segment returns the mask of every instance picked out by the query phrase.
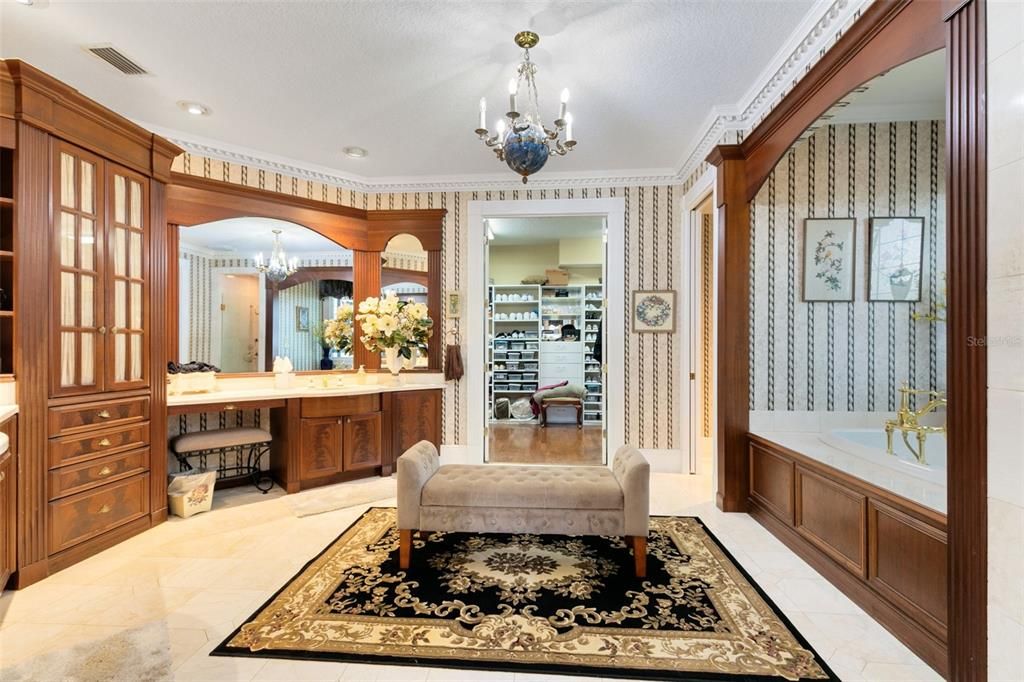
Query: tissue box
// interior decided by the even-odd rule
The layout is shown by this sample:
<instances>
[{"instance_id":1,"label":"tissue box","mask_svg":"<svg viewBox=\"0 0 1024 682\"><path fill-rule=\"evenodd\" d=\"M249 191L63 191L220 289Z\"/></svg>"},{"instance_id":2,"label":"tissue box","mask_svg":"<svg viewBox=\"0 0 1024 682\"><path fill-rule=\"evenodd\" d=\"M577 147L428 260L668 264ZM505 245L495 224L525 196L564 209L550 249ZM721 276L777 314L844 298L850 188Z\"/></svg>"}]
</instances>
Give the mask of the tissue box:
<instances>
[{"instance_id":1,"label":"tissue box","mask_svg":"<svg viewBox=\"0 0 1024 682\"><path fill-rule=\"evenodd\" d=\"M172 394L195 393L211 392L215 390L216 376L216 372L195 372L191 373L170 374L169 392Z\"/></svg>"},{"instance_id":2,"label":"tissue box","mask_svg":"<svg viewBox=\"0 0 1024 682\"><path fill-rule=\"evenodd\" d=\"M168 488L168 504L170 513L179 517L186 518L201 512L209 511L212 506L214 488L216 480L216 471L210 471L191 474L181 474L172 476Z\"/></svg>"}]
</instances>

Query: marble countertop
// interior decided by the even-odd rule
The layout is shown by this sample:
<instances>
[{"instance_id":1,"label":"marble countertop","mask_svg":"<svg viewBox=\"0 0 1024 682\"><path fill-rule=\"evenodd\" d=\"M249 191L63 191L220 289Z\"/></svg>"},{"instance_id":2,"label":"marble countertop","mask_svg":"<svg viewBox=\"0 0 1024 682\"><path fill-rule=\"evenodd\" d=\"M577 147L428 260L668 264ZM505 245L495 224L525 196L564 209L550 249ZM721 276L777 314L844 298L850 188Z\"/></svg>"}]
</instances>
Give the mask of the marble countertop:
<instances>
[{"instance_id":1,"label":"marble countertop","mask_svg":"<svg viewBox=\"0 0 1024 682\"><path fill-rule=\"evenodd\" d=\"M946 487L876 463L831 446L822 441L818 433L759 430L751 430L751 434L772 442L894 493L942 513L946 513Z\"/></svg>"},{"instance_id":2,"label":"marble countertop","mask_svg":"<svg viewBox=\"0 0 1024 682\"><path fill-rule=\"evenodd\" d=\"M17 404L0 404L0 424L19 412L19 408Z\"/></svg>"},{"instance_id":3,"label":"marble countertop","mask_svg":"<svg viewBox=\"0 0 1024 682\"><path fill-rule=\"evenodd\" d=\"M357 384L353 375L345 375L341 378L329 376L326 388L320 376L294 376L290 388L275 388L273 378L260 377L218 380L218 389L204 393L167 394L167 406L197 405L226 402L239 402L277 399L342 396L435 389L443 389L445 385L442 374L431 374L404 375L399 384L375 383L376 375L368 376L366 384Z\"/></svg>"}]
</instances>

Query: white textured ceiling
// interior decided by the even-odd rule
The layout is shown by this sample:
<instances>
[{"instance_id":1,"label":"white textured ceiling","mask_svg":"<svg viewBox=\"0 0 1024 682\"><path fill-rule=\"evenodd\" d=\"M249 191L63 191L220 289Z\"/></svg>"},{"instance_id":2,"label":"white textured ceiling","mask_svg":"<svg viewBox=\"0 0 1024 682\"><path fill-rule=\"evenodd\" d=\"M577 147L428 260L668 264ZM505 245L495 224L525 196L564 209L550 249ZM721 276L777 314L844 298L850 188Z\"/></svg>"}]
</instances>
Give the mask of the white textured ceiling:
<instances>
[{"instance_id":1,"label":"white textured ceiling","mask_svg":"<svg viewBox=\"0 0 1024 682\"><path fill-rule=\"evenodd\" d=\"M860 123L923 120L940 120L945 118L946 54L943 48L896 67L869 81L849 94L826 114L829 118L822 121L829 123Z\"/></svg>"},{"instance_id":2,"label":"white textured ceiling","mask_svg":"<svg viewBox=\"0 0 1024 682\"><path fill-rule=\"evenodd\" d=\"M461 177L499 173L503 168L475 137L477 99L486 94L494 118L520 53L510 38L527 27L542 35L534 51L542 108L553 114L560 88L570 87L579 145L571 156L550 160L545 171L577 174L677 170L715 105L733 104L745 95L811 8L812 0L675 0L559 2L434 1L290 2L64 2L37 0L33 6L0 2L0 56L23 58L129 118L189 137L362 178ZM154 75L127 78L80 48L110 42ZM208 118L189 117L175 105L178 100L199 100L213 110ZM348 158L340 151L349 144L365 147L371 155L361 161Z\"/></svg>"}]
</instances>

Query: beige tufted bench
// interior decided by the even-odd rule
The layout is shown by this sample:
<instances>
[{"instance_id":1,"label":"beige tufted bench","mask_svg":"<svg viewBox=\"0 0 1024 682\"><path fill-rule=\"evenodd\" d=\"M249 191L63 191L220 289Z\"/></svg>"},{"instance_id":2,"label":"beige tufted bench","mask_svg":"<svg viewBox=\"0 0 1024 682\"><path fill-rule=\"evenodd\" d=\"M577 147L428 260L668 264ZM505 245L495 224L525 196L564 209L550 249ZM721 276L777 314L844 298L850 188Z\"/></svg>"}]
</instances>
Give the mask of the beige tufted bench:
<instances>
[{"instance_id":1,"label":"beige tufted bench","mask_svg":"<svg viewBox=\"0 0 1024 682\"><path fill-rule=\"evenodd\" d=\"M649 465L636 448L624 446L616 452L611 469L601 466L586 466L440 465L436 446L423 440L398 458L398 525L400 532L400 566L404 569L409 567L413 532L421 531L520 533L576 535L625 535L633 549L637 577L643 577L646 572L646 548L649 520Z\"/></svg>"}]
</instances>

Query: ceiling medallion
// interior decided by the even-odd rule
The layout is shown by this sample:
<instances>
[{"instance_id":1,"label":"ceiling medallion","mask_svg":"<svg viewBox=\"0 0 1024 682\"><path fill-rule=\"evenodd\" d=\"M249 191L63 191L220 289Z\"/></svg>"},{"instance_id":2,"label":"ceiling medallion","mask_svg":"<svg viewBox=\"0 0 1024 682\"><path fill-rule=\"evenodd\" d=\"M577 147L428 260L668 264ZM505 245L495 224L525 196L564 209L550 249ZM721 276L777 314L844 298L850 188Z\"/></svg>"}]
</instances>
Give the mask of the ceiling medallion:
<instances>
[{"instance_id":1,"label":"ceiling medallion","mask_svg":"<svg viewBox=\"0 0 1024 682\"><path fill-rule=\"evenodd\" d=\"M287 259L280 239L281 229L272 230L274 235L271 255L268 262L264 261L263 252L257 254L255 260L257 271L264 274L266 278L276 285L295 273L298 268L298 258Z\"/></svg>"},{"instance_id":2,"label":"ceiling medallion","mask_svg":"<svg viewBox=\"0 0 1024 682\"><path fill-rule=\"evenodd\" d=\"M562 89L559 116L554 121L554 130L545 127L540 116L535 81L536 67L530 60L529 49L539 44L539 35L529 31L521 31L514 36L515 44L524 50L523 59L517 70L517 77L509 81L509 111L497 121L494 135L486 127L486 98L481 98L479 104L479 123L475 133L512 170L522 176L522 183L527 183L528 177L543 168L551 154L563 156L575 147L572 115L566 111L570 91Z\"/></svg>"}]
</instances>

